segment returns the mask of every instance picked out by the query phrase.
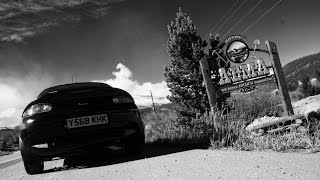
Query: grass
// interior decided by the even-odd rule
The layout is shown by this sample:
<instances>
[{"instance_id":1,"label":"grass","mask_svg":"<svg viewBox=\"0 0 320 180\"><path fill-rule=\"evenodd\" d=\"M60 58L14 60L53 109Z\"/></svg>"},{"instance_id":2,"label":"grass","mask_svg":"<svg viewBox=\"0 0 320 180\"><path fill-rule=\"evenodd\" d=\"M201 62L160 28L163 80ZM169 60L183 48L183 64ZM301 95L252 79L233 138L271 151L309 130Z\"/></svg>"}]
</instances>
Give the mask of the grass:
<instances>
[{"instance_id":1,"label":"grass","mask_svg":"<svg viewBox=\"0 0 320 180\"><path fill-rule=\"evenodd\" d=\"M320 131L317 131L315 134L311 135L307 133L288 132L281 134L269 134L262 136L252 136L249 134L240 137L234 144L233 148L240 150L259 150L270 149L279 152L288 152L296 150L307 149L313 152L320 152Z\"/></svg>"},{"instance_id":2,"label":"grass","mask_svg":"<svg viewBox=\"0 0 320 180\"><path fill-rule=\"evenodd\" d=\"M247 132L244 127L256 118L264 116L281 116L283 111L280 105L279 95L270 92L270 88L261 87L253 92L246 94L234 94L228 101L234 104L235 109L224 115L217 111L214 113L204 114L199 117L192 120L193 124L192 127L185 127L177 126L175 122L177 117L173 110L150 112L146 112L142 114L142 118L146 126L146 139L147 143L167 145L173 145L203 147L210 147L215 149L220 148L231 148L239 150L260 150L269 149L282 152L291 151L297 149L307 149L313 152L320 152L320 131L318 128L313 134L307 133L289 132L269 134L262 136L254 136Z\"/></svg>"},{"instance_id":3,"label":"grass","mask_svg":"<svg viewBox=\"0 0 320 180\"><path fill-rule=\"evenodd\" d=\"M180 127L176 125L175 121L177 117L173 110L167 111L159 111L156 113L153 112L145 113L141 115L146 127L145 131L146 139L147 143L167 145L178 146L198 146L202 147L209 144L209 135L206 127L194 126L193 130L187 127ZM208 124L204 123L198 123L206 126Z\"/></svg>"}]
</instances>

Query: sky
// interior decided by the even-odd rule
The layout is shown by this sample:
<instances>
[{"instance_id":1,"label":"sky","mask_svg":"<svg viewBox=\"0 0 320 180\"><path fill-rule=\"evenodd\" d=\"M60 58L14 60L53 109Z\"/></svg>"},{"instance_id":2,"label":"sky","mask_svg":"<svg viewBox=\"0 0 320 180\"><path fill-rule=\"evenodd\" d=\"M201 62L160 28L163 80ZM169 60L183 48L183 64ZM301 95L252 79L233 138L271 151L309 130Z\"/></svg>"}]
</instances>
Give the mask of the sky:
<instances>
[{"instance_id":1,"label":"sky","mask_svg":"<svg viewBox=\"0 0 320 180\"><path fill-rule=\"evenodd\" d=\"M265 48L264 42L269 39L277 44L282 66L300 57L320 52L320 25L319 21L320 13L320 0L283 0L258 21L252 24L280 0L135 0L62 0L58 1L50 0L40 1L32 0L19 6L10 2L0 2L0 126L10 126L19 124L24 107L33 100L45 88L55 85L76 82L95 81L108 83L112 86L121 88L129 92L134 98L138 105L151 105L150 89L155 97L156 103L168 103L166 96L170 94L163 75L164 67L171 64L166 49L166 43L168 38L167 25L175 18L179 7L190 16L197 28L199 34L203 39L207 39L210 32L219 34L224 38L234 34L241 34L247 37L247 44L253 47L253 40L258 39L262 42L259 48ZM242 32L249 27L248 31ZM13 1L19 3L22 1Z\"/></svg>"}]
</instances>

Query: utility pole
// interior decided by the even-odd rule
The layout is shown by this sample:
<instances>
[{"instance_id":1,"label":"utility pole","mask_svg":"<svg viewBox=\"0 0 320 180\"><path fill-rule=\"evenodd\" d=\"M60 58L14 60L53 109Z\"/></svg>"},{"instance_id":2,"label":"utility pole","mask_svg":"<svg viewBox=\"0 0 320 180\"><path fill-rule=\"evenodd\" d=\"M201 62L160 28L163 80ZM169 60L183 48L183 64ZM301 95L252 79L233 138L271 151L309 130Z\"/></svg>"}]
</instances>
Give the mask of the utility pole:
<instances>
[{"instance_id":1,"label":"utility pole","mask_svg":"<svg viewBox=\"0 0 320 180\"><path fill-rule=\"evenodd\" d=\"M153 98L152 91L150 90L151 97L152 101L153 110L157 119L157 121L159 121L159 117L157 112L156 109Z\"/></svg>"},{"instance_id":2,"label":"utility pole","mask_svg":"<svg viewBox=\"0 0 320 180\"><path fill-rule=\"evenodd\" d=\"M152 91L150 90L151 97L152 101L153 110L155 113L156 108L155 110L155 106L153 98Z\"/></svg>"}]
</instances>

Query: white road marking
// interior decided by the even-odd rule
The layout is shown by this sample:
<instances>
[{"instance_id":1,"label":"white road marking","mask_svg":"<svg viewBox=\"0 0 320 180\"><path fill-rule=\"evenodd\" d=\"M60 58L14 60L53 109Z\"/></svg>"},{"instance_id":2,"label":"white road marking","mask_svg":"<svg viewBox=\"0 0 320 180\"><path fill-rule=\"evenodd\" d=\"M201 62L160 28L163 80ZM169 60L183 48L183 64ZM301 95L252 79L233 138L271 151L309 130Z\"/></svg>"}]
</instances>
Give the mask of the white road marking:
<instances>
[{"instance_id":1,"label":"white road marking","mask_svg":"<svg viewBox=\"0 0 320 180\"><path fill-rule=\"evenodd\" d=\"M15 161L19 159L21 159L21 157L17 157L19 158L10 159L5 161L0 162L0 165L6 163L10 162L11 161Z\"/></svg>"}]
</instances>

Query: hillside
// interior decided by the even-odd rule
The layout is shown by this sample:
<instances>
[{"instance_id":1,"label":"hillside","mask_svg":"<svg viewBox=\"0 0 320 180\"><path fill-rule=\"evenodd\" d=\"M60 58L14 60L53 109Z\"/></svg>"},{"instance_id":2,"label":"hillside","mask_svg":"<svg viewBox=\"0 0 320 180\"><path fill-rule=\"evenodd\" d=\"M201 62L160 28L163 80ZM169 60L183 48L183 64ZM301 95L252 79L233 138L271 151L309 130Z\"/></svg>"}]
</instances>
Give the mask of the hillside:
<instances>
[{"instance_id":1,"label":"hillside","mask_svg":"<svg viewBox=\"0 0 320 180\"><path fill-rule=\"evenodd\" d=\"M295 89L292 87L297 87L299 79L301 81L302 78L307 75L310 79L315 78L315 71L318 69L320 72L320 52L315 54L303 57L295 60L289 63L284 66L284 72L289 89L291 90Z\"/></svg>"},{"instance_id":2,"label":"hillside","mask_svg":"<svg viewBox=\"0 0 320 180\"><path fill-rule=\"evenodd\" d=\"M172 111L173 113L174 109L174 105L173 103L170 103L166 104L156 105L156 109L159 111ZM153 108L148 106L140 106L138 107L141 114L143 116L147 114L149 114L153 112Z\"/></svg>"}]
</instances>

